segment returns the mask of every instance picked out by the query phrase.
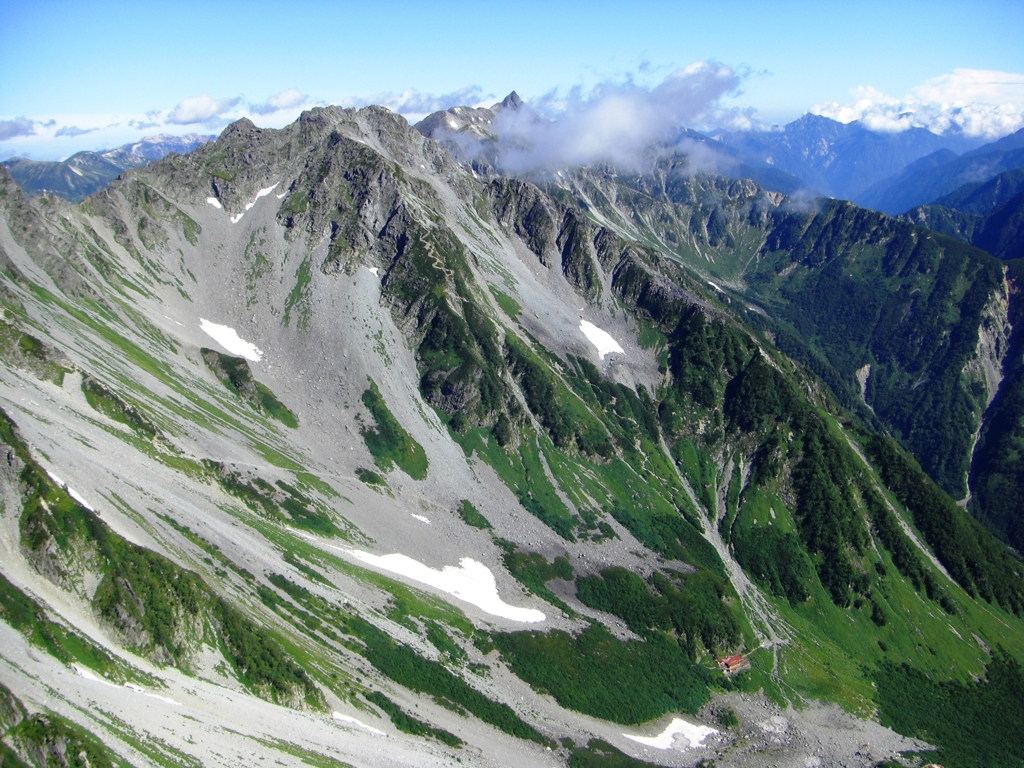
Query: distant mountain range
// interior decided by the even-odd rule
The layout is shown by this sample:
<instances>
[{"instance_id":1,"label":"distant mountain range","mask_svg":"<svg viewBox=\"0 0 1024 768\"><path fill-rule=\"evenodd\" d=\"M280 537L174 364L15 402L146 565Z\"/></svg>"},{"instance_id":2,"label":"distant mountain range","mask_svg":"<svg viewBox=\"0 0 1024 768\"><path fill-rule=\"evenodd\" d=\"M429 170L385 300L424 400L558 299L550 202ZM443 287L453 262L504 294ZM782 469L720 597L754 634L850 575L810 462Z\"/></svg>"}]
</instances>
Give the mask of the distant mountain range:
<instances>
[{"instance_id":1,"label":"distant mountain range","mask_svg":"<svg viewBox=\"0 0 1024 768\"><path fill-rule=\"evenodd\" d=\"M748 164L769 166L783 171L802 180L807 187L823 194L863 204L861 196L868 188L897 173L921 157L943 150L954 155L977 147L980 141L958 134L937 135L923 128L917 128L898 133L880 133L872 131L859 122L844 124L822 116L807 114L777 130L731 132L721 131L713 134L721 143L739 153Z\"/></svg>"},{"instance_id":2,"label":"distant mountain range","mask_svg":"<svg viewBox=\"0 0 1024 768\"><path fill-rule=\"evenodd\" d=\"M797 192L849 200L860 205L896 215L945 195L968 183L983 183L1004 171L1024 166L1024 131L985 145L981 139L954 132L938 135L920 127L897 133L874 132L860 122L845 124L819 115L807 114L783 127L767 130L697 132L683 128L667 151L688 156L694 144L700 146L705 169L736 178L750 178L766 189L789 194ZM502 171L501 151L516 148L516 138L502 135L499 114L506 109L520 110L522 103L515 91L502 102L488 108L455 107L433 113L416 125L418 132L441 142L453 155L481 172Z\"/></svg>"},{"instance_id":3,"label":"distant mountain range","mask_svg":"<svg viewBox=\"0 0 1024 768\"><path fill-rule=\"evenodd\" d=\"M1024 257L1024 168L1018 168L1002 173L986 182L967 184L927 205L918 206L908 211L904 218L983 249L1002 259L1015 259Z\"/></svg>"},{"instance_id":4,"label":"distant mountain range","mask_svg":"<svg viewBox=\"0 0 1024 768\"><path fill-rule=\"evenodd\" d=\"M916 206L930 203L965 186L981 184L1006 171L1024 167L1024 129L999 140L974 149L959 156L945 149L923 157L892 176L879 182L863 193L857 201L861 205L893 214L903 213Z\"/></svg>"},{"instance_id":5,"label":"distant mountain range","mask_svg":"<svg viewBox=\"0 0 1024 768\"><path fill-rule=\"evenodd\" d=\"M126 169L144 165L171 152L182 154L192 151L216 136L193 134L179 136L163 134L149 137L113 149L96 152L90 151L79 152L63 161L36 161L25 158L12 158L2 163L26 195L33 196L49 192L72 202L78 202L90 194L104 188Z\"/></svg>"}]
</instances>

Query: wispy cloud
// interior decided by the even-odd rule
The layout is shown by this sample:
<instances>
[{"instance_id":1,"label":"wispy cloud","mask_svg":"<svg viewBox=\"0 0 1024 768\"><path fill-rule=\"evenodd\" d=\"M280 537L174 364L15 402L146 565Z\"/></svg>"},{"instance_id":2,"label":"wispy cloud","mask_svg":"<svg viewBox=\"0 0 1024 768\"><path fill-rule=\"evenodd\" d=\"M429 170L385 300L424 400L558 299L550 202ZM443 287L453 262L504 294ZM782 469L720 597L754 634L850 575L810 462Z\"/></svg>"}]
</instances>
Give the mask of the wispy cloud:
<instances>
[{"instance_id":1,"label":"wispy cloud","mask_svg":"<svg viewBox=\"0 0 1024 768\"><path fill-rule=\"evenodd\" d=\"M752 114L721 108L720 101L724 96L737 93L745 75L716 62L698 62L672 73L652 88L639 85L629 78L622 82L604 82L585 93L578 87L563 95L552 93L523 105L519 110L504 110L497 115L491 127L497 139L496 146L481 144L475 149L496 151L500 165L513 173L524 173L604 162L635 168L649 160L652 145L675 145L682 128L702 125L743 122L752 119ZM472 154L475 148L467 143L463 149Z\"/></svg>"},{"instance_id":2,"label":"wispy cloud","mask_svg":"<svg viewBox=\"0 0 1024 768\"><path fill-rule=\"evenodd\" d=\"M10 120L0 121L0 141L5 141L14 138L25 136L30 136L35 134L35 122L24 117L21 117Z\"/></svg>"},{"instance_id":3,"label":"wispy cloud","mask_svg":"<svg viewBox=\"0 0 1024 768\"><path fill-rule=\"evenodd\" d=\"M291 109L303 105L308 101L309 97L296 88L292 88L281 92L267 99L267 101L261 104L250 104L249 109L252 114L261 115L265 115L287 109Z\"/></svg>"},{"instance_id":4,"label":"wispy cloud","mask_svg":"<svg viewBox=\"0 0 1024 768\"><path fill-rule=\"evenodd\" d=\"M469 85L455 91L439 95L421 92L415 89L407 89L399 93L390 92L377 94L367 98L355 98L346 100L346 106L360 107L375 104L384 106L395 112L412 118L419 117L455 106L464 105L476 106L486 99L494 99L493 94L485 94L479 85Z\"/></svg>"},{"instance_id":5,"label":"wispy cloud","mask_svg":"<svg viewBox=\"0 0 1024 768\"><path fill-rule=\"evenodd\" d=\"M221 120L241 102L241 98L231 98L215 99L206 94L183 99L170 113L167 117L166 122L174 124L185 125L200 123L214 123Z\"/></svg>"},{"instance_id":6,"label":"wispy cloud","mask_svg":"<svg viewBox=\"0 0 1024 768\"><path fill-rule=\"evenodd\" d=\"M1024 75L988 70L958 69L951 73L927 80L902 98L893 97L867 85L852 90L853 103L828 102L811 107L811 112L846 123L859 120L869 129L880 132L899 132L917 127L941 134L956 130L968 136L995 139L1024 127Z\"/></svg>"},{"instance_id":7,"label":"wispy cloud","mask_svg":"<svg viewBox=\"0 0 1024 768\"><path fill-rule=\"evenodd\" d=\"M54 134L55 137L75 137L91 133L92 133L101 129L96 127L84 129L72 125L59 128Z\"/></svg>"}]
</instances>

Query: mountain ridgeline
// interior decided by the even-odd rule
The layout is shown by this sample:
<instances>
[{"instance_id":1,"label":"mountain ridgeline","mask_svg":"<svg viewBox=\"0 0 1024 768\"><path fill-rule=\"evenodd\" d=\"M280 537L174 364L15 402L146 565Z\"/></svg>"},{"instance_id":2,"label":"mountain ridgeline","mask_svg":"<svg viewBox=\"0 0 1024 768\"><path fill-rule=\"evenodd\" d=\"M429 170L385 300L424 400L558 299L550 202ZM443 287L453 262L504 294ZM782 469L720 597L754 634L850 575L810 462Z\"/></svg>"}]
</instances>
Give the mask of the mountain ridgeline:
<instances>
[{"instance_id":1,"label":"mountain ridgeline","mask_svg":"<svg viewBox=\"0 0 1024 768\"><path fill-rule=\"evenodd\" d=\"M29 202L6 174L0 177L3 443L3 619L11 633L10 700L52 713L31 731L23 713L4 726L3 747L28 763L72 726L95 734L117 761L231 762L256 752L291 761L490 764L514 753L517 765L640 765L655 757L640 744L682 716L713 728L700 755L723 765L761 765L767 757L874 765L852 754L850 729L889 758L931 751L948 766L1015 765L1024 757L1020 743L989 744L982 724L957 722L953 708L907 706L956 692L1023 724L1024 569L1018 556L957 503L971 488L970 510L1009 540L1021 530L1005 499L1019 483L1018 436L999 413L1018 414L1018 286L1014 268L960 241L844 202L795 200L747 181L693 173L685 156L666 156L644 174L591 166L529 181L459 164L444 146L381 107L350 110L314 108L280 131L235 122L214 142L131 171L76 206L48 196ZM180 737L129 700L158 690L189 718ZM679 737L661 754L673 765L696 759ZM724 674L715 658L743 656L739 672ZM825 722L802 707L813 700L832 708Z\"/></svg>"},{"instance_id":2,"label":"mountain ridgeline","mask_svg":"<svg viewBox=\"0 0 1024 768\"><path fill-rule=\"evenodd\" d=\"M38 161L20 157L4 160L3 165L25 193L30 196L50 193L75 203L106 186L125 170L144 165L171 152L186 153L216 137L196 134L187 134L183 136L155 135L110 150L77 152L63 161Z\"/></svg>"}]
</instances>

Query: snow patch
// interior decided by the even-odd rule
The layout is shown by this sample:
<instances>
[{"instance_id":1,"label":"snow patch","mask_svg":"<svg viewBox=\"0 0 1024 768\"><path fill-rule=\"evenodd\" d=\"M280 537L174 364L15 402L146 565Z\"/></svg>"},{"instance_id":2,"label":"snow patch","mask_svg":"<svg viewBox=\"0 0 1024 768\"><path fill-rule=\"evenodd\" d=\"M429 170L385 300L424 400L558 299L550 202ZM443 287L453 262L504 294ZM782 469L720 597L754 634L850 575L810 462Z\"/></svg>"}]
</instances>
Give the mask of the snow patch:
<instances>
[{"instance_id":1,"label":"snow patch","mask_svg":"<svg viewBox=\"0 0 1024 768\"><path fill-rule=\"evenodd\" d=\"M605 356L610 353L624 353L624 351L611 335L586 320L582 320L579 327L581 331L586 337L597 349L599 357L602 361Z\"/></svg>"},{"instance_id":2,"label":"snow patch","mask_svg":"<svg viewBox=\"0 0 1024 768\"><path fill-rule=\"evenodd\" d=\"M222 205L219 200L215 197L209 197L205 200L208 204L218 209L222 209Z\"/></svg>"},{"instance_id":3,"label":"snow patch","mask_svg":"<svg viewBox=\"0 0 1024 768\"><path fill-rule=\"evenodd\" d=\"M719 732L714 729L700 725L694 725L676 717L665 729L661 734L653 737L647 737L629 734L623 734L626 738L653 748L664 750L672 748L682 750L692 748L704 748L703 741L709 736Z\"/></svg>"},{"instance_id":4,"label":"snow patch","mask_svg":"<svg viewBox=\"0 0 1024 768\"><path fill-rule=\"evenodd\" d=\"M87 680L100 683L112 687L121 687L98 676L88 669L75 663L68 664L68 666L75 674Z\"/></svg>"},{"instance_id":5,"label":"snow patch","mask_svg":"<svg viewBox=\"0 0 1024 768\"><path fill-rule=\"evenodd\" d=\"M386 736L387 734L384 732L366 724L353 717L334 711L332 714L334 720L345 723L353 724L366 730L376 735Z\"/></svg>"},{"instance_id":6,"label":"snow patch","mask_svg":"<svg viewBox=\"0 0 1024 768\"><path fill-rule=\"evenodd\" d=\"M374 275L379 277L379 268L375 267L371 267L367 269Z\"/></svg>"},{"instance_id":7,"label":"snow patch","mask_svg":"<svg viewBox=\"0 0 1024 768\"><path fill-rule=\"evenodd\" d=\"M283 199L287 194L287 190L286 192L276 195L276 198L280 200L281 199Z\"/></svg>"},{"instance_id":8,"label":"snow patch","mask_svg":"<svg viewBox=\"0 0 1024 768\"><path fill-rule=\"evenodd\" d=\"M457 121L453 119L449 119L448 121L449 125L452 129L457 129L458 125Z\"/></svg>"},{"instance_id":9,"label":"snow patch","mask_svg":"<svg viewBox=\"0 0 1024 768\"><path fill-rule=\"evenodd\" d=\"M118 688L122 687L98 676L88 669L76 663L72 663L68 665L75 674L87 680L111 687ZM124 683L123 688L133 692L148 696L179 707L180 703L172 699L152 693L138 685L130 683Z\"/></svg>"},{"instance_id":10,"label":"snow patch","mask_svg":"<svg viewBox=\"0 0 1024 768\"><path fill-rule=\"evenodd\" d=\"M515 607L507 604L499 597L494 576L486 566L470 558L461 558L459 567L445 566L440 570L433 569L400 553L378 556L358 550L350 550L350 554L365 563L439 589L479 608L489 614L524 623L537 623L545 620L545 614L538 610Z\"/></svg>"},{"instance_id":11,"label":"snow patch","mask_svg":"<svg viewBox=\"0 0 1024 768\"><path fill-rule=\"evenodd\" d=\"M418 514L411 514L412 517L428 525L431 524L430 520L426 517Z\"/></svg>"},{"instance_id":12,"label":"snow patch","mask_svg":"<svg viewBox=\"0 0 1024 768\"><path fill-rule=\"evenodd\" d=\"M713 282L709 280L706 283L714 289L719 292L723 292L721 288Z\"/></svg>"},{"instance_id":13,"label":"snow patch","mask_svg":"<svg viewBox=\"0 0 1024 768\"><path fill-rule=\"evenodd\" d=\"M67 486L65 482L49 470L47 470L47 474L53 482L64 490L77 502L91 512L95 512L95 509L77 492L73 489Z\"/></svg>"},{"instance_id":14,"label":"snow patch","mask_svg":"<svg viewBox=\"0 0 1024 768\"><path fill-rule=\"evenodd\" d=\"M73 488L67 487L67 492L74 500L91 512L95 512L95 509L78 493Z\"/></svg>"},{"instance_id":15,"label":"snow patch","mask_svg":"<svg viewBox=\"0 0 1024 768\"><path fill-rule=\"evenodd\" d=\"M268 195L278 186L279 182L267 188L261 189L258 191L252 202L248 203L245 207L246 211L250 210L260 198Z\"/></svg>"},{"instance_id":16,"label":"snow patch","mask_svg":"<svg viewBox=\"0 0 1024 768\"><path fill-rule=\"evenodd\" d=\"M69 166L70 170L76 174L81 177L84 177L84 174L77 168L73 166Z\"/></svg>"},{"instance_id":17,"label":"snow patch","mask_svg":"<svg viewBox=\"0 0 1024 768\"><path fill-rule=\"evenodd\" d=\"M225 349L232 354L239 355L252 362L259 362L263 356L263 352L253 344L241 338L233 328L213 323L200 317L201 329L208 335L216 341Z\"/></svg>"},{"instance_id":18,"label":"snow patch","mask_svg":"<svg viewBox=\"0 0 1024 768\"><path fill-rule=\"evenodd\" d=\"M231 223L234 224L241 220L244 215L244 212L231 216L230 219Z\"/></svg>"},{"instance_id":19,"label":"snow patch","mask_svg":"<svg viewBox=\"0 0 1024 768\"><path fill-rule=\"evenodd\" d=\"M176 706L180 706L180 703L170 698L149 692L140 686L130 683L125 683L124 688L132 691Z\"/></svg>"}]
</instances>

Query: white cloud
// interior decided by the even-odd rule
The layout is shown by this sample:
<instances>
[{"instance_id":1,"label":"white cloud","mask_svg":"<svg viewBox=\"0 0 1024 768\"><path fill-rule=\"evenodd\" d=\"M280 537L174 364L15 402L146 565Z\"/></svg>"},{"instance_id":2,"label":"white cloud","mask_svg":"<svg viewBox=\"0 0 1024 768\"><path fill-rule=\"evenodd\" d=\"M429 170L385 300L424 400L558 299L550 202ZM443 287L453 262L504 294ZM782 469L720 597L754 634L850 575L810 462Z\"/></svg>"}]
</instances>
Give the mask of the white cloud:
<instances>
[{"instance_id":1,"label":"white cloud","mask_svg":"<svg viewBox=\"0 0 1024 768\"><path fill-rule=\"evenodd\" d=\"M984 104L996 106L1007 104L1015 104L1024 107L1024 74L1019 74L988 70L956 69L951 73L927 80L921 85L913 89L913 94L923 102L931 102L955 104Z\"/></svg>"},{"instance_id":2,"label":"white cloud","mask_svg":"<svg viewBox=\"0 0 1024 768\"><path fill-rule=\"evenodd\" d=\"M489 105L496 98L491 94L484 94L479 85L469 85L450 93L438 95L421 92L415 89L407 89L399 93L389 92L377 94L368 98L358 98L345 100L345 106L354 107L361 107L373 104L384 106L396 113L401 114L413 122L429 114L455 106L477 106L485 102Z\"/></svg>"},{"instance_id":3,"label":"white cloud","mask_svg":"<svg viewBox=\"0 0 1024 768\"><path fill-rule=\"evenodd\" d=\"M33 135L36 133L35 128L36 122L23 117L7 120L0 121L0 141L5 141L14 138Z\"/></svg>"},{"instance_id":4,"label":"white cloud","mask_svg":"<svg viewBox=\"0 0 1024 768\"><path fill-rule=\"evenodd\" d=\"M73 125L61 127L54 134L55 137L75 137L91 133L100 130L98 127L88 128L83 129Z\"/></svg>"},{"instance_id":5,"label":"white cloud","mask_svg":"<svg viewBox=\"0 0 1024 768\"><path fill-rule=\"evenodd\" d=\"M295 87L281 92L269 98L262 104L248 106L252 114L264 115L287 109L292 109L300 106L304 104L308 101L308 97Z\"/></svg>"},{"instance_id":6,"label":"white cloud","mask_svg":"<svg viewBox=\"0 0 1024 768\"><path fill-rule=\"evenodd\" d=\"M208 122L218 119L223 119L226 114L236 107L241 100L240 98L213 99L207 93L200 96L183 99L170 113L167 118L167 123L184 124L190 124Z\"/></svg>"},{"instance_id":7,"label":"white cloud","mask_svg":"<svg viewBox=\"0 0 1024 768\"><path fill-rule=\"evenodd\" d=\"M674 144L682 127L741 122L751 119L750 113L737 110L725 110L719 104L723 96L737 93L744 75L716 62L697 62L667 76L661 83L651 87L639 86L629 77L623 82L603 82L585 94L579 87L563 95L552 93L527 103L517 110L504 110L496 116L491 128L498 137L497 151L502 166L511 172L524 173L604 162L635 168L648 161L651 144ZM471 155L474 150L469 137L449 134Z\"/></svg>"},{"instance_id":8,"label":"white cloud","mask_svg":"<svg viewBox=\"0 0 1024 768\"><path fill-rule=\"evenodd\" d=\"M828 102L811 107L810 112L847 123L859 120L869 129L879 132L899 132L919 126L940 134L957 130L968 136L994 139L1024 128L1024 75L986 70L957 69L952 73L930 79L902 98L887 95L870 86L860 86L851 92L854 102L846 104Z\"/></svg>"}]
</instances>

